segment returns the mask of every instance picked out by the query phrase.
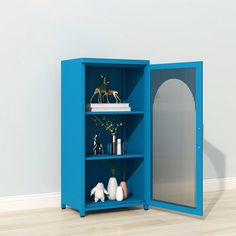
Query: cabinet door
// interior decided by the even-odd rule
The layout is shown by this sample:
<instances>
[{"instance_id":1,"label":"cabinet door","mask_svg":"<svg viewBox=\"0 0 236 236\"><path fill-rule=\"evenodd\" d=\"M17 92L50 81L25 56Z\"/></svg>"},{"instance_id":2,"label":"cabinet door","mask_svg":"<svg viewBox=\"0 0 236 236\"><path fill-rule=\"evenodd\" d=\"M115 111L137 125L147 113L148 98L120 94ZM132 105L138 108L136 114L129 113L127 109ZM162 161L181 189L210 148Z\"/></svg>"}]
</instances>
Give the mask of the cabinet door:
<instances>
[{"instance_id":1,"label":"cabinet door","mask_svg":"<svg viewBox=\"0 0 236 236\"><path fill-rule=\"evenodd\" d=\"M203 127L202 114L202 62L188 62L186 63L180 63L151 65L152 121L152 145L150 185L150 205L171 210L176 211L199 215L203 215L203 202L202 151L202 131Z\"/></svg>"}]
</instances>

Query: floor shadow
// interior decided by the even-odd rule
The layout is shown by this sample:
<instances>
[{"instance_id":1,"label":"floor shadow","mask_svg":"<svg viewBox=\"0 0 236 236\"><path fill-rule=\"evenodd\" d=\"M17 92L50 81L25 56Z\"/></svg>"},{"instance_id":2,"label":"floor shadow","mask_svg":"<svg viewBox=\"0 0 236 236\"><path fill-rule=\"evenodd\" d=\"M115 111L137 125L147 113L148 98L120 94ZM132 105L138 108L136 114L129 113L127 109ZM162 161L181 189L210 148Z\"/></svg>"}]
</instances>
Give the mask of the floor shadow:
<instances>
[{"instance_id":1,"label":"floor shadow","mask_svg":"<svg viewBox=\"0 0 236 236\"><path fill-rule=\"evenodd\" d=\"M216 176L216 178L221 178L225 176L225 154L215 146L208 141L204 139L204 159L207 158L212 165L214 169ZM212 210L218 201L221 197L224 191L225 187L225 185L223 181L219 181L218 184L219 189L223 191L219 191L215 192L215 194L212 198L206 205L204 203L204 219L208 217L209 214Z\"/></svg>"}]
</instances>

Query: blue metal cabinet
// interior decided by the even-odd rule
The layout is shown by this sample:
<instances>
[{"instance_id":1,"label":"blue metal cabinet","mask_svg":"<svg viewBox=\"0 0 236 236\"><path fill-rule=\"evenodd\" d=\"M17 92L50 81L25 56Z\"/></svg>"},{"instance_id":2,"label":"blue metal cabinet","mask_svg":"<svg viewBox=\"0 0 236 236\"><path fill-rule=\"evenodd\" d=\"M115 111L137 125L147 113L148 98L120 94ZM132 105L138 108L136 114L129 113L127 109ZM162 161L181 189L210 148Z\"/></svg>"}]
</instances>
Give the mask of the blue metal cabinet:
<instances>
[{"instance_id":1,"label":"blue metal cabinet","mask_svg":"<svg viewBox=\"0 0 236 236\"><path fill-rule=\"evenodd\" d=\"M69 206L79 211L81 216L85 216L86 212L97 210L142 205L147 209L151 206L198 215L202 215L202 97L202 62L176 63L171 64L151 65L148 60L127 60L82 58L62 61L61 71L62 77L61 91L62 115L61 171L62 175L61 184L62 195L61 200L62 208ZM95 126L91 120L93 115L110 117L120 121L124 124L123 128L119 131L118 136L128 143L126 154L119 156L102 155L96 156L91 155L92 145L92 138L95 132L102 132L101 141L106 144L110 139L109 135ZM101 74L106 75L109 79L110 85L118 91L122 101L128 101L132 108L132 112L87 112L84 105L89 102L91 96ZM125 164L126 180L129 191L129 198L120 202L116 201L94 202L90 195L90 191L98 182L102 182L106 185L111 174L107 163L107 159L114 159L116 167L116 178L121 182Z\"/></svg>"}]
</instances>

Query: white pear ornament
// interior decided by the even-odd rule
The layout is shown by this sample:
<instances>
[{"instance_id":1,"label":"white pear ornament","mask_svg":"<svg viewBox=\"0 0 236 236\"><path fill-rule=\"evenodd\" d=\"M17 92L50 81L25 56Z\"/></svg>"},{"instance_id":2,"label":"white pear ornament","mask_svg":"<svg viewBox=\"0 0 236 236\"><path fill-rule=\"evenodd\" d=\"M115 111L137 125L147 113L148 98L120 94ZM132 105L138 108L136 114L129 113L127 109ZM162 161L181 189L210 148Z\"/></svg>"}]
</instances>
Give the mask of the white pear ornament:
<instances>
[{"instance_id":1,"label":"white pear ornament","mask_svg":"<svg viewBox=\"0 0 236 236\"><path fill-rule=\"evenodd\" d=\"M116 196L116 200L118 201L122 201L124 199L123 190L121 186L119 186L117 187Z\"/></svg>"},{"instance_id":2,"label":"white pear ornament","mask_svg":"<svg viewBox=\"0 0 236 236\"><path fill-rule=\"evenodd\" d=\"M101 200L103 203L105 199L105 197L104 193L108 195L108 193L106 189L104 187L103 183L98 183L91 191L90 196L94 195L94 201L97 202L99 201L97 200Z\"/></svg>"}]
</instances>

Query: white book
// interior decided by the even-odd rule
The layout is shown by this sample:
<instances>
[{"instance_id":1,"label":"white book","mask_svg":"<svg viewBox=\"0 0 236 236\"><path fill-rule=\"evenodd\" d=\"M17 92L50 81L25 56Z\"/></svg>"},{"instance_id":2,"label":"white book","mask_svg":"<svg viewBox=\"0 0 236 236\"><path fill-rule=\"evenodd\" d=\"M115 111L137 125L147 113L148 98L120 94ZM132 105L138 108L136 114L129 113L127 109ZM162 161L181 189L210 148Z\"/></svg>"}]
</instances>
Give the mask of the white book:
<instances>
[{"instance_id":1,"label":"white book","mask_svg":"<svg viewBox=\"0 0 236 236\"><path fill-rule=\"evenodd\" d=\"M96 112L106 112L121 111L131 111L131 108L129 107L127 108L100 108L102 109L98 108L88 108L87 111Z\"/></svg>"},{"instance_id":2,"label":"white book","mask_svg":"<svg viewBox=\"0 0 236 236\"><path fill-rule=\"evenodd\" d=\"M129 103L87 103L86 106L88 108L129 108Z\"/></svg>"}]
</instances>

